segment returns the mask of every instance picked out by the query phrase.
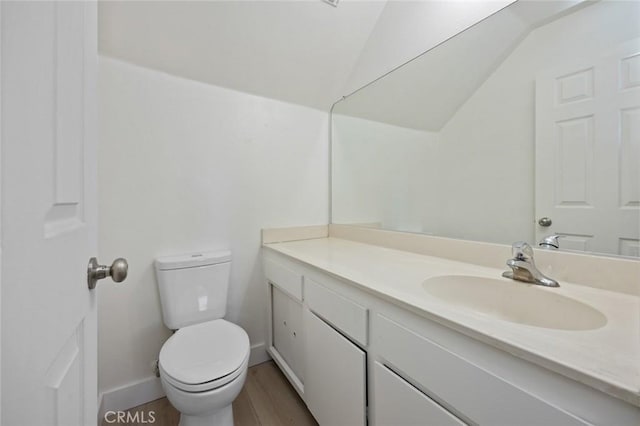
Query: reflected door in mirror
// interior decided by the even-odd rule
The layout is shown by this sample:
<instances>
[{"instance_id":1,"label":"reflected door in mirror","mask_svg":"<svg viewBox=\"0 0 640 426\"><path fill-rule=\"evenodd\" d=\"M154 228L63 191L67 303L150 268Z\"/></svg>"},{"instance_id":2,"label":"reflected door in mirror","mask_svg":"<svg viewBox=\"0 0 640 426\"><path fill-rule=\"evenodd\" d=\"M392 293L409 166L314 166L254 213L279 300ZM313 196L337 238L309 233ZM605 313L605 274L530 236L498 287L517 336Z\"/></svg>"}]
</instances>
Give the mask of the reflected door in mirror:
<instances>
[{"instance_id":1,"label":"reflected door in mirror","mask_svg":"<svg viewBox=\"0 0 640 426\"><path fill-rule=\"evenodd\" d=\"M640 226L640 71L640 39L634 39L589 60L579 59L540 74L536 82L536 217L549 216L553 221L550 227L535 226L538 240L551 233L563 235L562 248L617 254L628 256L640 256L638 235Z\"/></svg>"}]
</instances>

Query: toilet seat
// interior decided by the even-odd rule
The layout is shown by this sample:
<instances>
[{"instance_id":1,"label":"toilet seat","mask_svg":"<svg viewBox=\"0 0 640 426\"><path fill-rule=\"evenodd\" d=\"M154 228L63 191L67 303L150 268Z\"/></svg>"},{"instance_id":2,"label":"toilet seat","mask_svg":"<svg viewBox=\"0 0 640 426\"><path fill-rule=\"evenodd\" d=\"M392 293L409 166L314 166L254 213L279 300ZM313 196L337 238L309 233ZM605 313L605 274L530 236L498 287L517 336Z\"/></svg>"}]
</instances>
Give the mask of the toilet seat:
<instances>
[{"instance_id":1,"label":"toilet seat","mask_svg":"<svg viewBox=\"0 0 640 426\"><path fill-rule=\"evenodd\" d=\"M219 319L182 328L169 338L160 351L159 362L159 368L164 379L173 386L187 392L202 392L214 389L229 383L238 377L246 367L250 351L248 336L242 328L223 319Z\"/></svg>"},{"instance_id":2,"label":"toilet seat","mask_svg":"<svg viewBox=\"0 0 640 426\"><path fill-rule=\"evenodd\" d=\"M232 373L226 376L206 382L197 384L188 384L181 382L167 374L165 370L160 366L161 373L166 382L177 389L190 393L207 392L224 386L230 383L239 377L246 368L246 364L245 364ZM248 362L248 355L246 360Z\"/></svg>"}]
</instances>

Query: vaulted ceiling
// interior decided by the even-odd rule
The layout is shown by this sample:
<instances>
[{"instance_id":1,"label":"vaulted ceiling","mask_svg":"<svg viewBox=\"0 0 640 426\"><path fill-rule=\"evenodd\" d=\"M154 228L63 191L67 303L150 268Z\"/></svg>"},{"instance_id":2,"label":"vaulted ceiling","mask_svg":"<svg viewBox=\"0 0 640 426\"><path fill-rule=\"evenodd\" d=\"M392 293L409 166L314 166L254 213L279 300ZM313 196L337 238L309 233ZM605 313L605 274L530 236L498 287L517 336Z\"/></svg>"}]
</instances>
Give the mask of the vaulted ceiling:
<instances>
[{"instance_id":1,"label":"vaulted ceiling","mask_svg":"<svg viewBox=\"0 0 640 426\"><path fill-rule=\"evenodd\" d=\"M99 3L99 53L186 78L267 97L327 110L336 100L504 6L513 0L473 0L373 1L341 0L337 8L318 0L260 1L104 1Z\"/></svg>"},{"instance_id":2,"label":"vaulted ceiling","mask_svg":"<svg viewBox=\"0 0 640 426\"><path fill-rule=\"evenodd\" d=\"M99 45L101 53L143 66L199 81L290 102L327 109L340 95L339 91L346 81L384 6L385 2L341 2L337 8L317 0L312 1L181 1L101 2L99 6Z\"/></svg>"}]
</instances>

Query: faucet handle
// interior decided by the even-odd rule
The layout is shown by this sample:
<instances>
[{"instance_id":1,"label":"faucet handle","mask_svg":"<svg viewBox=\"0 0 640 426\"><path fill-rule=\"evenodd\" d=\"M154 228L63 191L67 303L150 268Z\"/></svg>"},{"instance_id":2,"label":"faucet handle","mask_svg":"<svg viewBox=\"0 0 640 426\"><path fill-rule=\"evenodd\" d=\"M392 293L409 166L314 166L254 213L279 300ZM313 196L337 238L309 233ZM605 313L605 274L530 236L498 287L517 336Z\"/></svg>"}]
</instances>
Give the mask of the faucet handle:
<instances>
[{"instance_id":1,"label":"faucet handle","mask_svg":"<svg viewBox=\"0 0 640 426\"><path fill-rule=\"evenodd\" d=\"M563 235L553 234L543 238L538 244L540 247L554 249L558 249L559 247L559 243L558 239L563 237Z\"/></svg>"},{"instance_id":2,"label":"faucet handle","mask_svg":"<svg viewBox=\"0 0 640 426\"><path fill-rule=\"evenodd\" d=\"M525 261L529 261L533 259L533 249L527 242L523 241L519 241L512 244L512 254L515 259Z\"/></svg>"}]
</instances>

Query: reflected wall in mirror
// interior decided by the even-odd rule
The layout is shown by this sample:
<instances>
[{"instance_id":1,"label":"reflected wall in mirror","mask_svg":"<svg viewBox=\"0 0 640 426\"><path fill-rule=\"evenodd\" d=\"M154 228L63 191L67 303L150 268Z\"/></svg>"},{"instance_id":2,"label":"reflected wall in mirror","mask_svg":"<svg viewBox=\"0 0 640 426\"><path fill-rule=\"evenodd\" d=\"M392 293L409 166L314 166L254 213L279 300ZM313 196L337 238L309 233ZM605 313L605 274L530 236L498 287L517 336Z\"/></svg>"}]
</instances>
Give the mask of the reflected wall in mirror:
<instances>
[{"instance_id":1,"label":"reflected wall in mirror","mask_svg":"<svg viewBox=\"0 0 640 426\"><path fill-rule=\"evenodd\" d=\"M551 234L561 234L560 247L566 249L636 257L640 256L640 73L640 1L524 1L520 0L335 104L332 114L332 223L369 226L448 237L509 244L522 239L534 243Z\"/></svg>"}]
</instances>

